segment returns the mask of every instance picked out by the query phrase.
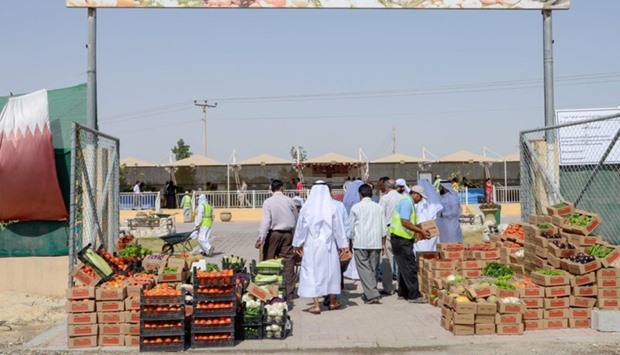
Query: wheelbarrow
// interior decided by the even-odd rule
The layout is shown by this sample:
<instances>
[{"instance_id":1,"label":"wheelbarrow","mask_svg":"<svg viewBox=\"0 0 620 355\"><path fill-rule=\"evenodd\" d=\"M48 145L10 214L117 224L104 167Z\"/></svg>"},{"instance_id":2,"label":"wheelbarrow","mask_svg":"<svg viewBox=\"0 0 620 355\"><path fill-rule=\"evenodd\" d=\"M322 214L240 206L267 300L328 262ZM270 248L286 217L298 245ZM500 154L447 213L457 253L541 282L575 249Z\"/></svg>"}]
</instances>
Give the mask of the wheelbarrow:
<instances>
[{"instance_id":1,"label":"wheelbarrow","mask_svg":"<svg viewBox=\"0 0 620 355\"><path fill-rule=\"evenodd\" d=\"M173 255L175 250L175 245L177 248L181 247L183 252L191 252L193 248L190 243L192 234L195 231L190 231L188 232L176 233L168 234L159 238L164 241L164 245L162 247L162 253L170 255Z\"/></svg>"}]
</instances>

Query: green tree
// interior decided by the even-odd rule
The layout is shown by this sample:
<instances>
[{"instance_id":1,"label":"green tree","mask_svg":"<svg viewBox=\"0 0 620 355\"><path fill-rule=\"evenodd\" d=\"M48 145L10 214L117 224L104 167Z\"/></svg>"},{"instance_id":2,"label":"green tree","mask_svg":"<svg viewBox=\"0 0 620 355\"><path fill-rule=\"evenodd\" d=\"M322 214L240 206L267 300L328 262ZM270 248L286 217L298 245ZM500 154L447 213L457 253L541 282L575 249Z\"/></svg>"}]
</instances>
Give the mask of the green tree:
<instances>
[{"instance_id":1,"label":"green tree","mask_svg":"<svg viewBox=\"0 0 620 355\"><path fill-rule=\"evenodd\" d=\"M179 139L176 146L172 148L172 151L175 156L175 159L178 160L184 159L189 157L193 154L190 150L190 146L186 144L185 143L183 139Z\"/></svg>"},{"instance_id":2,"label":"green tree","mask_svg":"<svg viewBox=\"0 0 620 355\"><path fill-rule=\"evenodd\" d=\"M292 146L290 150L290 154L293 159L293 161L297 162L297 149L299 149L300 161L300 162L304 162L307 158L307 153L305 149L301 146L298 147Z\"/></svg>"}]
</instances>

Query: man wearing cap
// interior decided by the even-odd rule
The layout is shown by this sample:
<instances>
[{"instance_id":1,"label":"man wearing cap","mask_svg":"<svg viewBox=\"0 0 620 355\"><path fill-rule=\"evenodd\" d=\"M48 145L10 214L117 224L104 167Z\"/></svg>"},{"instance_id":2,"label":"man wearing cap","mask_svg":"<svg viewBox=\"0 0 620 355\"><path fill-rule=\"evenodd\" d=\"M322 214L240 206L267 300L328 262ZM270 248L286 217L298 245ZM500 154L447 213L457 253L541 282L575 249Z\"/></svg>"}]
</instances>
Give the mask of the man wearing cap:
<instances>
[{"instance_id":1,"label":"man wearing cap","mask_svg":"<svg viewBox=\"0 0 620 355\"><path fill-rule=\"evenodd\" d=\"M264 260L280 257L284 259L284 268L287 294L289 301L293 298L295 289L294 256L294 250L292 245L293 239L293 234L297 221L298 213L294 203L293 199L283 194L283 182L278 179L274 179L271 183L272 196L265 200L263 204L261 221L259 229L259 237L255 244L256 249L262 248Z\"/></svg>"},{"instance_id":2,"label":"man wearing cap","mask_svg":"<svg viewBox=\"0 0 620 355\"><path fill-rule=\"evenodd\" d=\"M188 191L185 191L185 194L182 199L180 204L183 209L184 223L190 223L191 221L191 205L192 201L191 196L190 196Z\"/></svg>"},{"instance_id":3,"label":"man wearing cap","mask_svg":"<svg viewBox=\"0 0 620 355\"><path fill-rule=\"evenodd\" d=\"M419 291L417 275L417 266L413 246L417 235L422 239L428 239L430 236L430 232L418 226L416 216L415 204L425 197L424 189L417 184L410 189L410 196L403 196L396 207L391 218L390 227L390 234L392 247L394 254L394 258L399 268L398 283L398 291L399 299L405 299L412 303L425 303Z\"/></svg>"}]
</instances>

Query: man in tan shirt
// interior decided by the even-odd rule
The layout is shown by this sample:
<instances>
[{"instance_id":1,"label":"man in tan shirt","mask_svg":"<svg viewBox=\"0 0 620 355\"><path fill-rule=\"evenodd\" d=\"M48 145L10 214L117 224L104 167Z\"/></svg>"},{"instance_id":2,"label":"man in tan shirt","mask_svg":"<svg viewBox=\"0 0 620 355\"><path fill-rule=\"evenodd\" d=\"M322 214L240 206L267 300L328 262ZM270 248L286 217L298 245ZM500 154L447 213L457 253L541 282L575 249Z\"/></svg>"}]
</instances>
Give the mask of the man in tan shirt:
<instances>
[{"instance_id":1,"label":"man in tan shirt","mask_svg":"<svg viewBox=\"0 0 620 355\"><path fill-rule=\"evenodd\" d=\"M271 188L273 195L263 202L261 223L259 229L259 237L255 244L256 249L262 248L263 258L267 260L279 257L283 258L285 263L284 268L286 284L286 291L288 300L293 299L295 293L294 252L292 245L293 238L293 234L297 221L297 211L293 199L283 194L283 184L281 180L274 179L271 184Z\"/></svg>"}]
</instances>

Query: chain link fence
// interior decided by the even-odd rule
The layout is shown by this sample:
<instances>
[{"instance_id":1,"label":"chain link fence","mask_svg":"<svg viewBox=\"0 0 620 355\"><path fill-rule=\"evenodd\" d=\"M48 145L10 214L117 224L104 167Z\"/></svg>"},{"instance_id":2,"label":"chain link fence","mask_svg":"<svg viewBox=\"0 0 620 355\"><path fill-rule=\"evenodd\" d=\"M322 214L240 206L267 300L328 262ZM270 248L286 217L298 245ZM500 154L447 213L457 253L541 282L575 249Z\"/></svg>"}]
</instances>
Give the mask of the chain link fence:
<instances>
[{"instance_id":1,"label":"chain link fence","mask_svg":"<svg viewBox=\"0 0 620 355\"><path fill-rule=\"evenodd\" d=\"M88 128L74 122L73 127L71 158L71 180L69 251L69 271L76 262L77 253L83 248L89 244L96 248L100 245L104 245L107 250L111 252L115 250L115 242L119 232L119 143L118 139Z\"/></svg>"},{"instance_id":2,"label":"chain link fence","mask_svg":"<svg viewBox=\"0 0 620 355\"><path fill-rule=\"evenodd\" d=\"M545 213L546 207L562 202L573 202L577 209L597 213L602 219L602 223L595 231L596 235L601 235L606 241L620 245L620 215L618 211L620 207L620 142L620 113L603 117L547 127L539 129L520 132L521 172L521 212L523 220L527 220L527 215Z\"/></svg>"}]
</instances>

